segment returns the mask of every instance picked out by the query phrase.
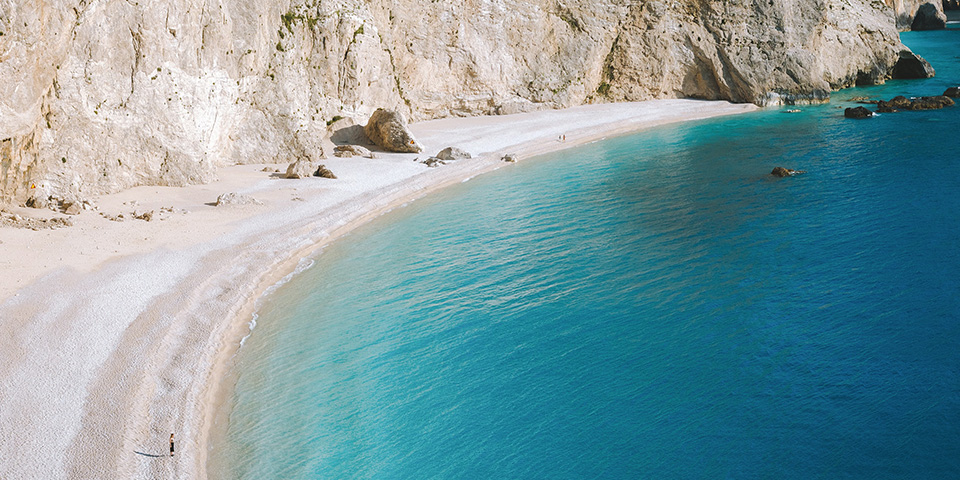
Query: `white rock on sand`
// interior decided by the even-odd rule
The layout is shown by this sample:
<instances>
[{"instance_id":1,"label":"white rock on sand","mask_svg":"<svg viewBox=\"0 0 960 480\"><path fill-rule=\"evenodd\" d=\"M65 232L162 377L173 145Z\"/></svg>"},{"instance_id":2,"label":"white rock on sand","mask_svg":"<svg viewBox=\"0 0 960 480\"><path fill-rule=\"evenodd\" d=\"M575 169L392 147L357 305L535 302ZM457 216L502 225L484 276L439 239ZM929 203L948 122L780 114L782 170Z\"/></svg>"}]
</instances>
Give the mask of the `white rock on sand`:
<instances>
[{"instance_id":1,"label":"white rock on sand","mask_svg":"<svg viewBox=\"0 0 960 480\"><path fill-rule=\"evenodd\" d=\"M78 215L70 228L37 231L0 227L0 267L0 319L6 332L0 341L0 478L204 478L208 436L212 430L218 388L226 360L237 350L257 296L296 266L298 260L360 223L435 189L508 165L502 161L503 151L523 160L535 155L660 124L751 111L754 106L684 100L663 100L628 104L607 104L497 117L444 119L412 125L411 130L430 152L453 144L477 155L475 159L432 170L412 160L416 154L385 154L379 159L356 158L324 160L340 179L290 182L271 178L261 164L223 168L216 183L187 187L140 187L98 199L99 210L108 216L129 210L131 200L143 211L188 212L152 222L112 222L99 215ZM266 205L256 208L216 209L210 201L224 191L253 196ZM177 435L177 456L163 461L134 453L163 454L171 431ZM21 215L37 215L38 210L10 209Z\"/></svg>"}]
</instances>

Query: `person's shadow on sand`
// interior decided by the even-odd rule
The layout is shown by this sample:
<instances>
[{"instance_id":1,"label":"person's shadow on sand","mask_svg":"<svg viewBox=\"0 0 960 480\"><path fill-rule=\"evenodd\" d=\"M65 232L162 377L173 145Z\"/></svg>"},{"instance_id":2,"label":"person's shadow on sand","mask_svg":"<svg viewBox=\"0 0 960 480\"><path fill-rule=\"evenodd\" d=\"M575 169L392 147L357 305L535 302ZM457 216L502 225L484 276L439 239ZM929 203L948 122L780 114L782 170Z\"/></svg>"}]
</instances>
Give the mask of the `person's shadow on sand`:
<instances>
[{"instance_id":1,"label":"person's shadow on sand","mask_svg":"<svg viewBox=\"0 0 960 480\"><path fill-rule=\"evenodd\" d=\"M138 451L134 451L136 454L148 457L156 458L160 458L165 456L163 455L156 455L145 453Z\"/></svg>"}]
</instances>

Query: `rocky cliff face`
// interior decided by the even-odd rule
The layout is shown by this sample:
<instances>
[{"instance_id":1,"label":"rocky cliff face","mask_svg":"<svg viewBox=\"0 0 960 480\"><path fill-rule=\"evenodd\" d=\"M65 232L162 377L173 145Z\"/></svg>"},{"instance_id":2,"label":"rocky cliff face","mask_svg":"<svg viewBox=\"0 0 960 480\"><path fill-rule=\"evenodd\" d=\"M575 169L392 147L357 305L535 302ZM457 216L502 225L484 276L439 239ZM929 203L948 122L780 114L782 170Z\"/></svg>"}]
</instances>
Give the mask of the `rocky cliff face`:
<instances>
[{"instance_id":1,"label":"rocky cliff face","mask_svg":"<svg viewBox=\"0 0 960 480\"><path fill-rule=\"evenodd\" d=\"M896 26L901 31L909 30L911 24L914 16L919 6L927 0L884 0L884 3L893 10Z\"/></svg>"},{"instance_id":2,"label":"rocky cliff face","mask_svg":"<svg viewBox=\"0 0 960 480\"><path fill-rule=\"evenodd\" d=\"M327 122L341 115L363 120L378 107L399 109L414 120L453 115L500 114L597 102L673 97L691 97L763 104L822 97L828 90L886 79L901 47L890 8L872 0L638 0L249 0L235 3L204 0L0 0L0 200L19 202L36 193L74 199L144 184L178 185L210 181L219 165L320 159Z\"/></svg>"},{"instance_id":3,"label":"rocky cliff face","mask_svg":"<svg viewBox=\"0 0 960 480\"><path fill-rule=\"evenodd\" d=\"M936 5L942 13L945 1L939 0L884 0L885 4L894 10L895 21L898 30L903 31L911 30L911 26L920 6L926 3L932 3Z\"/></svg>"}]
</instances>

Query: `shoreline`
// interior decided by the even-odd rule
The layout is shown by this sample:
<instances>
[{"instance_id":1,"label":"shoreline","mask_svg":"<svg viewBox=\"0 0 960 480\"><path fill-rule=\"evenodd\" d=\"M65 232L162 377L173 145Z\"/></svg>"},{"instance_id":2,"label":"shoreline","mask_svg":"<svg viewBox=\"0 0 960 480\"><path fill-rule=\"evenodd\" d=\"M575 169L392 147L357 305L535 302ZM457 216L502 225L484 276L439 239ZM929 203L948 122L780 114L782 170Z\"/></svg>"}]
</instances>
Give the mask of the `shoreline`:
<instances>
[{"instance_id":1,"label":"shoreline","mask_svg":"<svg viewBox=\"0 0 960 480\"><path fill-rule=\"evenodd\" d=\"M86 211L71 228L43 232L0 230L3 251L0 262L13 273L0 286L0 315L15 334L0 342L0 376L4 382L0 412L0 456L13 460L0 467L0 477L88 478L110 472L122 478L207 478L209 440L223 427L224 405L232 391L228 376L231 360L263 293L296 269L300 262L359 225L432 192L505 166L502 154L517 154L521 162L531 157L661 125L755 111L755 105L690 100L655 100L647 102L593 105L505 116L443 119L410 125L425 150L422 154L381 154L379 159L331 158L324 161L341 179L272 180L260 164L224 168L219 182L191 187L140 187L99 199L100 210L107 213L130 208L133 201L144 210L172 204L173 213L152 222L130 220L119 225ZM448 146L457 146L475 155L432 170L411 160L427 157ZM236 191L261 199L265 205L240 207L210 207L218 194ZM177 456L172 459L144 456L164 450L170 432L177 434Z\"/></svg>"}]
</instances>

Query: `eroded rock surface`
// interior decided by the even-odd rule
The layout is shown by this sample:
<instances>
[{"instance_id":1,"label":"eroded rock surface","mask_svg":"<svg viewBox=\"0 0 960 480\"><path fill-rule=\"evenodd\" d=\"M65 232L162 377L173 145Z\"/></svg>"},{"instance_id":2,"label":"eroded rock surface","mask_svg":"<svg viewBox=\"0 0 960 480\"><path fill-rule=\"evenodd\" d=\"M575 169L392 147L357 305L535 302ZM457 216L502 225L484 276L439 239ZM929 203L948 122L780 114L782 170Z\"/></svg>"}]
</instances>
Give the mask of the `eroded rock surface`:
<instances>
[{"instance_id":1,"label":"eroded rock surface","mask_svg":"<svg viewBox=\"0 0 960 480\"><path fill-rule=\"evenodd\" d=\"M895 18L895 22L897 29L903 31L910 30L913 21L920 6L931 0L884 0L884 3L892 9Z\"/></svg>"},{"instance_id":2,"label":"eroded rock surface","mask_svg":"<svg viewBox=\"0 0 960 480\"><path fill-rule=\"evenodd\" d=\"M459 160L462 159L469 159L473 156L468 152L456 147L447 147L439 152L436 156L438 158L445 161Z\"/></svg>"},{"instance_id":3,"label":"eroded rock surface","mask_svg":"<svg viewBox=\"0 0 960 480\"><path fill-rule=\"evenodd\" d=\"M930 110L943 108L948 106L952 106L956 103L952 99L946 96L939 96L912 98L907 98L903 96L898 96L888 101L878 101L877 106L878 112L885 113L891 113L903 110Z\"/></svg>"},{"instance_id":4,"label":"eroded rock surface","mask_svg":"<svg viewBox=\"0 0 960 480\"><path fill-rule=\"evenodd\" d=\"M344 158L349 158L355 156L370 158L376 158L376 156L367 148L357 145L339 145L334 148L334 156Z\"/></svg>"},{"instance_id":5,"label":"eroded rock surface","mask_svg":"<svg viewBox=\"0 0 960 480\"><path fill-rule=\"evenodd\" d=\"M289 163L302 157L317 162L324 157L320 142L339 116L362 123L379 107L397 111L413 121L456 115L504 114L601 102L687 97L765 104L822 101L833 88L881 82L889 76L901 46L890 8L869 0L655 0L640 2L624 0L480 0L473 2L438 2L426 0L257 0L213 3L201 0L157 0L152 2L63 0L7 0L0 21L0 202L25 202L32 183L43 183L56 198L84 198L140 185L180 185L212 181L219 166L246 163ZM359 127L338 129L338 134L358 134Z\"/></svg>"},{"instance_id":6,"label":"eroded rock surface","mask_svg":"<svg viewBox=\"0 0 960 480\"><path fill-rule=\"evenodd\" d=\"M428 167L433 168L440 167L438 166L446 165L446 162L435 156L432 156L420 162Z\"/></svg>"},{"instance_id":7,"label":"eroded rock surface","mask_svg":"<svg viewBox=\"0 0 960 480\"><path fill-rule=\"evenodd\" d=\"M408 128L405 118L399 112L380 108L373 113L364 128L365 135L376 145L390 152L411 153L420 153L423 148L416 140Z\"/></svg>"},{"instance_id":8,"label":"eroded rock surface","mask_svg":"<svg viewBox=\"0 0 960 480\"><path fill-rule=\"evenodd\" d=\"M920 5L911 24L911 30L917 31L930 30L941 30L946 28L946 24L947 18L943 10L943 4L938 0L935 2L930 2Z\"/></svg>"},{"instance_id":9,"label":"eroded rock surface","mask_svg":"<svg viewBox=\"0 0 960 480\"><path fill-rule=\"evenodd\" d=\"M218 207L229 206L261 205L262 205L262 202L251 196L234 192L230 192L219 195L214 205Z\"/></svg>"},{"instance_id":10,"label":"eroded rock surface","mask_svg":"<svg viewBox=\"0 0 960 480\"><path fill-rule=\"evenodd\" d=\"M313 174L313 176L324 178L333 179L337 179L336 175L329 169L324 165L319 165L317 169Z\"/></svg>"},{"instance_id":11,"label":"eroded rock surface","mask_svg":"<svg viewBox=\"0 0 960 480\"><path fill-rule=\"evenodd\" d=\"M288 165L284 178L291 179L300 179L307 178L313 175L319 166L319 164L307 159L300 159Z\"/></svg>"},{"instance_id":12,"label":"eroded rock surface","mask_svg":"<svg viewBox=\"0 0 960 480\"><path fill-rule=\"evenodd\" d=\"M935 70L927 61L920 56L913 53L908 50L899 52L897 61L892 72L892 78L899 79L920 79L929 78L935 76Z\"/></svg>"},{"instance_id":13,"label":"eroded rock surface","mask_svg":"<svg viewBox=\"0 0 960 480\"><path fill-rule=\"evenodd\" d=\"M869 118L874 116L873 112L866 108L861 106L850 108L845 108L844 115L846 118L859 119Z\"/></svg>"}]
</instances>

